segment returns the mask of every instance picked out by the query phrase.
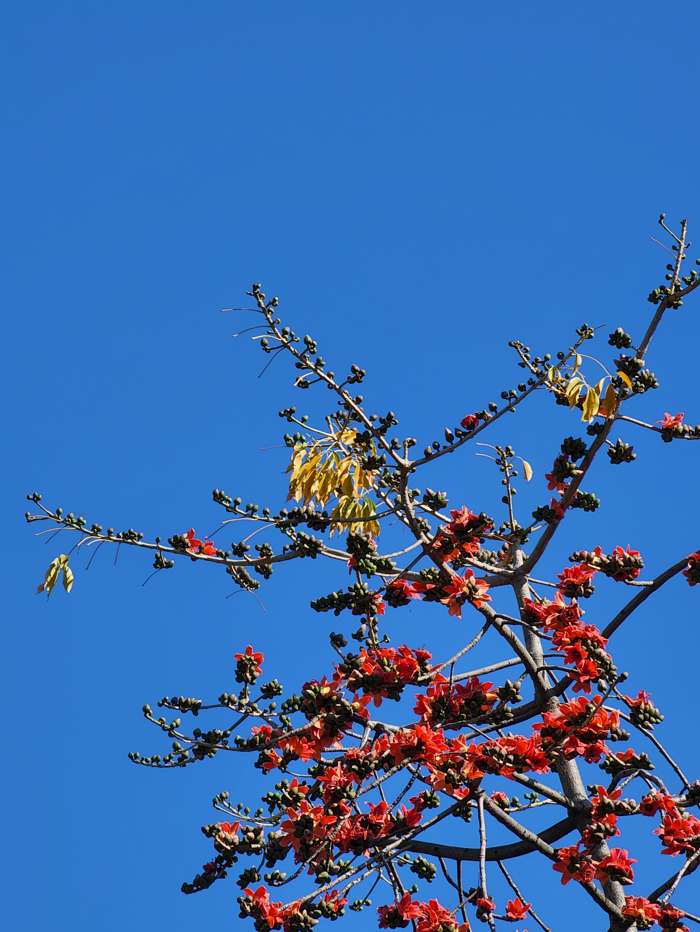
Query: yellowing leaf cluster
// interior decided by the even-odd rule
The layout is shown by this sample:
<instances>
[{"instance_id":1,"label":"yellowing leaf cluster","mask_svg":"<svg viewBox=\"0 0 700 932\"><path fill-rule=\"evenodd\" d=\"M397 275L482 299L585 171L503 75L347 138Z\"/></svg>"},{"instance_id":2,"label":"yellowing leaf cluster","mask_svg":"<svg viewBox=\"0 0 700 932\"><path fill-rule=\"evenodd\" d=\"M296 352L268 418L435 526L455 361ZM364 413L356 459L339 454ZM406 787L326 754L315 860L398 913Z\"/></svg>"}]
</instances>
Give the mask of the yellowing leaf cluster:
<instances>
[{"instance_id":1,"label":"yellowing leaf cluster","mask_svg":"<svg viewBox=\"0 0 700 932\"><path fill-rule=\"evenodd\" d=\"M58 581L59 576L62 571L63 577L63 585L66 592L70 592L74 581L74 577L72 571L68 566L69 556L62 554L52 562L46 572L44 582L38 587L37 594L45 590L48 598Z\"/></svg>"},{"instance_id":2,"label":"yellowing leaf cluster","mask_svg":"<svg viewBox=\"0 0 700 932\"><path fill-rule=\"evenodd\" d=\"M329 435L329 439L309 443L297 443L292 454L292 461L286 472L291 473L288 498L307 505L313 504L320 509L325 508L331 500L338 499L330 517L346 520L368 518L376 513L374 502L366 495L374 486L374 474L363 469L356 454L350 449L357 435L356 431L347 429L338 434ZM381 532L377 521L361 521L363 528L375 536ZM342 524L331 524L331 533L342 528Z\"/></svg>"},{"instance_id":3,"label":"yellowing leaf cluster","mask_svg":"<svg viewBox=\"0 0 700 932\"><path fill-rule=\"evenodd\" d=\"M580 400L582 391L586 390L583 402L582 422L590 422L598 413L607 417L613 411L617 398L614 388L609 383L603 396L603 390L607 376L603 377L595 386L591 387L577 375L569 380L564 389L570 409L573 409Z\"/></svg>"}]
</instances>

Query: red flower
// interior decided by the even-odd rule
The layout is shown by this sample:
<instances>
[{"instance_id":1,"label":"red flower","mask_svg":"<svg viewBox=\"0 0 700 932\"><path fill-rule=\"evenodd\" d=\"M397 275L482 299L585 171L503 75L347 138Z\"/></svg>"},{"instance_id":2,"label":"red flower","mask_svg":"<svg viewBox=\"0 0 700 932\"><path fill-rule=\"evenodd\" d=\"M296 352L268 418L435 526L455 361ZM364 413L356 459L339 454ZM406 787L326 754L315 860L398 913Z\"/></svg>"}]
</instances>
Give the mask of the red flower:
<instances>
[{"instance_id":1,"label":"red flower","mask_svg":"<svg viewBox=\"0 0 700 932\"><path fill-rule=\"evenodd\" d=\"M479 422L479 418L474 414L467 414L461 421L461 426L464 430L471 431L477 427Z\"/></svg>"},{"instance_id":2,"label":"red flower","mask_svg":"<svg viewBox=\"0 0 700 932\"><path fill-rule=\"evenodd\" d=\"M561 883L566 886L572 879L582 883L591 881L595 876L596 867L586 853L579 850L580 844L565 848L559 849L558 854L559 863L553 864L553 869L562 874Z\"/></svg>"},{"instance_id":3,"label":"red flower","mask_svg":"<svg viewBox=\"0 0 700 932\"><path fill-rule=\"evenodd\" d=\"M241 913L245 915L249 915L267 922L269 929L277 929L281 928L281 903L271 903L269 900L269 895L266 889L261 885L255 893L249 888L245 888L246 900L239 901L241 906Z\"/></svg>"},{"instance_id":4,"label":"red flower","mask_svg":"<svg viewBox=\"0 0 700 932\"><path fill-rule=\"evenodd\" d=\"M643 897L631 897L625 897L625 905L622 909L623 916L636 920L637 928L641 930L650 929L660 914L660 907L656 904Z\"/></svg>"},{"instance_id":5,"label":"red flower","mask_svg":"<svg viewBox=\"0 0 700 932\"><path fill-rule=\"evenodd\" d=\"M681 816L676 813L666 814L662 821L662 826L653 832L659 835L664 846L661 853L673 856L679 853L686 852L692 855L695 851L694 841L700 834L700 820L687 814Z\"/></svg>"},{"instance_id":6,"label":"red flower","mask_svg":"<svg viewBox=\"0 0 700 932\"><path fill-rule=\"evenodd\" d=\"M515 900L508 901L506 909L506 917L513 921L518 921L525 918L531 905L530 903L524 904L519 896Z\"/></svg>"},{"instance_id":7,"label":"red flower","mask_svg":"<svg viewBox=\"0 0 700 932\"><path fill-rule=\"evenodd\" d=\"M420 912L420 917L416 927L416 932L469 932L469 923L458 924L454 916L435 899L431 899L427 904L423 903L419 904Z\"/></svg>"},{"instance_id":8,"label":"red flower","mask_svg":"<svg viewBox=\"0 0 700 932\"><path fill-rule=\"evenodd\" d=\"M563 494L567 490L568 486L566 479L571 478L571 475L566 467L569 463L567 454L562 454L555 459L551 473L544 475L548 482L548 491L556 490L559 494Z\"/></svg>"},{"instance_id":9,"label":"red flower","mask_svg":"<svg viewBox=\"0 0 700 932\"><path fill-rule=\"evenodd\" d=\"M339 911L348 903L348 899L343 897L339 897L337 889L330 892L326 892L322 902L335 914L343 914Z\"/></svg>"},{"instance_id":10,"label":"red flower","mask_svg":"<svg viewBox=\"0 0 700 932\"><path fill-rule=\"evenodd\" d=\"M479 609L483 603L491 601L491 597L486 594L489 587L485 581L474 579L474 573L471 569L467 569L463 576L454 576L449 584L443 588L448 595L440 601L447 605L449 614L461 618L461 607L465 602L469 602Z\"/></svg>"},{"instance_id":11,"label":"red flower","mask_svg":"<svg viewBox=\"0 0 700 932\"><path fill-rule=\"evenodd\" d=\"M661 430L667 430L672 429L676 426L680 425L682 422L684 414L680 413L675 416L670 415L669 413L665 413L663 420L658 421L654 423L661 424Z\"/></svg>"},{"instance_id":12,"label":"red flower","mask_svg":"<svg viewBox=\"0 0 700 932\"><path fill-rule=\"evenodd\" d=\"M593 568L581 565L565 568L562 573L558 574L559 583L558 588L562 591L563 595L569 598L588 598L593 592L595 588L591 585L591 581L597 571Z\"/></svg>"},{"instance_id":13,"label":"red flower","mask_svg":"<svg viewBox=\"0 0 700 932\"><path fill-rule=\"evenodd\" d=\"M253 684L262 671L261 665L264 658L263 654L254 652L251 645L248 645L244 654L242 653L235 654L233 658L237 661L236 668L236 678L237 682Z\"/></svg>"},{"instance_id":14,"label":"red flower","mask_svg":"<svg viewBox=\"0 0 700 932\"><path fill-rule=\"evenodd\" d=\"M392 607L396 608L407 604L412 599L420 599L421 597L416 587L405 579L401 578L393 580L387 587L385 594L387 603Z\"/></svg>"},{"instance_id":15,"label":"red flower","mask_svg":"<svg viewBox=\"0 0 700 932\"><path fill-rule=\"evenodd\" d=\"M207 555L217 555L217 548L205 538L204 542L196 538L194 529L190 528L188 532L184 535L188 542L187 550L194 553L195 552Z\"/></svg>"},{"instance_id":16,"label":"red flower","mask_svg":"<svg viewBox=\"0 0 700 932\"><path fill-rule=\"evenodd\" d=\"M505 809L509 807L510 803L509 797L504 792L498 791L492 792L490 797L491 801L501 808Z\"/></svg>"},{"instance_id":17,"label":"red flower","mask_svg":"<svg viewBox=\"0 0 700 932\"><path fill-rule=\"evenodd\" d=\"M629 884L633 882L634 875L631 866L633 863L637 863L636 859L629 859L627 850L621 849L612 849L609 855L602 859L597 865L595 876L603 884L607 883L611 879L623 884Z\"/></svg>"},{"instance_id":18,"label":"red flower","mask_svg":"<svg viewBox=\"0 0 700 932\"><path fill-rule=\"evenodd\" d=\"M649 816L655 815L658 811L662 811L666 813L677 813L677 808L674 796L661 794L657 790L653 790L652 792L642 798L639 808L642 815Z\"/></svg>"},{"instance_id":19,"label":"red flower","mask_svg":"<svg viewBox=\"0 0 700 932\"><path fill-rule=\"evenodd\" d=\"M302 845L309 846L318 841L326 832L326 826L338 822L337 816L325 816L323 806L311 807L305 799L300 802L298 811L292 808L287 808L287 819L281 823L280 828L284 834L279 839L281 846L292 846L297 853Z\"/></svg>"},{"instance_id":20,"label":"red flower","mask_svg":"<svg viewBox=\"0 0 700 932\"><path fill-rule=\"evenodd\" d=\"M664 904L660 910L658 921L661 928L667 932L689 932L689 927L683 925L681 921L686 915L683 911L674 907L669 904Z\"/></svg>"},{"instance_id":21,"label":"red flower","mask_svg":"<svg viewBox=\"0 0 700 932\"><path fill-rule=\"evenodd\" d=\"M389 906L382 906L377 909L379 916L379 928L403 928L408 926L410 920L419 917L421 904L412 901L410 893L405 893L400 900Z\"/></svg>"},{"instance_id":22,"label":"red flower","mask_svg":"<svg viewBox=\"0 0 700 932\"><path fill-rule=\"evenodd\" d=\"M236 836L240 827L240 822L237 821L233 823L226 822L218 823L221 830L221 834L229 836Z\"/></svg>"}]
</instances>

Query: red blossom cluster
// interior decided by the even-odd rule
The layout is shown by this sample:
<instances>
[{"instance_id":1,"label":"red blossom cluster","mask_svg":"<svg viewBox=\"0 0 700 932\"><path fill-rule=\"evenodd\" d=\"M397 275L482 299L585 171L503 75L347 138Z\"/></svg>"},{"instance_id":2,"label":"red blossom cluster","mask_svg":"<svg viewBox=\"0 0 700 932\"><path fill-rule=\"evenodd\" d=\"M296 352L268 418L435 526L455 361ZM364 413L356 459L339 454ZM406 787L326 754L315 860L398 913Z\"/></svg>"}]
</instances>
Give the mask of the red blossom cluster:
<instances>
[{"instance_id":1,"label":"red blossom cluster","mask_svg":"<svg viewBox=\"0 0 700 932\"><path fill-rule=\"evenodd\" d=\"M318 917L323 916L330 919L343 915L344 907L348 902L347 898L339 896L336 890L326 893L312 908L308 901L301 900L284 907L281 902L270 902L269 894L265 887L261 886L255 891L249 888L244 889L244 895L238 898L240 909L239 918L253 917L255 929L259 932L272 932L272 930L284 930L284 932L300 932L315 925Z\"/></svg>"},{"instance_id":2,"label":"red blossom cluster","mask_svg":"<svg viewBox=\"0 0 700 932\"><path fill-rule=\"evenodd\" d=\"M440 723L445 727L454 726L476 719L480 716L491 711L499 698L498 691L494 690L492 682L482 682L476 677L472 677L464 683L450 684L442 674L437 674L424 694L416 694L417 703L413 711L420 716L422 722L431 724Z\"/></svg>"},{"instance_id":3,"label":"red blossom cluster","mask_svg":"<svg viewBox=\"0 0 700 932\"><path fill-rule=\"evenodd\" d=\"M384 698L398 699L406 686L410 684L417 684L421 678L430 679L431 666L428 662L432 656L427 650L408 648L405 644L398 648L372 648L368 650L363 647L358 656L339 665L334 680L338 683L344 682L351 691L374 697L375 706L379 706Z\"/></svg>"},{"instance_id":4,"label":"red blossom cluster","mask_svg":"<svg viewBox=\"0 0 700 932\"><path fill-rule=\"evenodd\" d=\"M648 760L631 749L614 755L605 743L622 738L619 712L604 707L602 696L590 696L592 685L604 678L613 684L615 669L599 628L584 623L577 599L591 593L590 579L599 571L619 580L635 578L642 563L637 552L619 547L607 556L600 547L575 554L580 563L561 572L555 601L525 600L522 621L548 634L552 649L562 655L575 691L587 694L545 710L529 736L508 733L478 741L461 734L449 739L448 732L480 721L497 722L519 690L510 683L499 689L475 676L456 684L431 665L432 656L426 649L362 645L357 654L344 654L332 677L306 682L293 708L307 719L303 726L261 724L253 727L250 739L235 739L238 745L259 749L258 766L265 772L285 768L294 760L308 761L315 783L285 785L283 817L265 843L261 828L242 828L239 821L219 823L214 841L220 859L254 851L272 850L271 864L292 852L295 862L320 875L343 855L371 857L390 839L408 836L422 825L424 811L439 804L440 793L467 807L475 805L485 775L512 778L514 774L547 773L558 759L598 763L610 773L647 766ZM619 834L618 818L637 806L621 798L621 791L598 786L592 791L590 817L578 844L560 849L554 866L563 883L632 883L635 859L618 847L596 860L592 854L598 845ZM271 902L263 886L240 897L241 916L252 916L257 929L296 932L313 926L320 915L336 919L347 901L337 891L288 905ZM459 615L465 601L479 607L490 600L488 586L469 570L446 581L444 574L414 584L398 578L387 587L387 601L400 605L436 590L451 615ZM643 798L639 811L646 815L661 813L660 835L664 854L693 853L700 847L700 821L679 809L674 798L654 791ZM404 928L411 922L418 932L467 932L437 900L420 903L407 893L393 904L378 908L380 928ZM368 704L398 699L409 685L422 687L415 697L416 723L377 732L371 740L349 748L342 743L356 725L369 722ZM361 799L365 782L394 774L406 766L427 787L404 804ZM443 542L447 561L475 550L481 518L464 509L454 513ZM663 929L682 929L678 910L629 896L624 915L636 918L640 930L657 921ZM651 728L661 717L643 689L636 698L624 697L634 723ZM250 685L261 674L263 657L250 646L236 656L238 681ZM526 918L530 905L518 897L507 904L505 918L514 922ZM482 895L476 899L477 917L489 922L496 908L492 899ZM510 808L507 794L495 791L490 798L502 808ZM342 752L332 763L323 757L330 749ZM213 861L209 872L214 878L223 866Z\"/></svg>"},{"instance_id":5,"label":"red blossom cluster","mask_svg":"<svg viewBox=\"0 0 700 932\"><path fill-rule=\"evenodd\" d=\"M615 711L608 712L602 706L603 698L596 696L589 700L583 697L566 704L561 704L556 712L544 712L543 722L532 725L539 733L543 749L551 759L561 754L566 760L581 757L588 763L597 763L609 752L604 742L614 736L619 728L619 714Z\"/></svg>"},{"instance_id":6,"label":"red blossom cluster","mask_svg":"<svg viewBox=\"0 0 700 932\"><path fill-rule=\"evenodd\" d=\"M561 883L567 885L572 879L582 883L588 883L595 879L605 883L611 878L622 883L631 883L633 879L632 863L636 863L635 859L629 859L627 850L621 849L612 849L609 854L599 861L593 860L587 847L581 848L581 843L575 845L559 849L557 862L552 868L561 874Z\"/></svg>"},{"instance_id":7,"label":"red blossom cluster","mask_svg":"<svg viewBox=\"0 0 700 932\"><path fill-rule=\"evenodd\" d=\"M597 627L580 622L581 610L576 602L572 602L568 605L564 602L561 593L557 593L556 601L550 602L544 600L537 602L526 600L523 613L525 619L536 625L544 627L545 631L553 635L552 644L553 649L564 654L565 662L572 665L569 675L574 682L573 689L576 693L582 690L589 695L593 683L611 674L614 670L611 657L604 649L607 643Z\"/></svg>"},{"instance_id":8,"label":"red blossom cluster","mask_svg":"<svg viewBox=\"0 0 700 932\"><path fill-rule=\"evenodd\" d=\"M700 820L688 813L681 813L676 807L674 810L665 812L662 818L662 825L653 832L660 836L661 841L664 846L661 853L673 856L680 853L693 854L700 848Z\"/></svg>"}]
</instances>

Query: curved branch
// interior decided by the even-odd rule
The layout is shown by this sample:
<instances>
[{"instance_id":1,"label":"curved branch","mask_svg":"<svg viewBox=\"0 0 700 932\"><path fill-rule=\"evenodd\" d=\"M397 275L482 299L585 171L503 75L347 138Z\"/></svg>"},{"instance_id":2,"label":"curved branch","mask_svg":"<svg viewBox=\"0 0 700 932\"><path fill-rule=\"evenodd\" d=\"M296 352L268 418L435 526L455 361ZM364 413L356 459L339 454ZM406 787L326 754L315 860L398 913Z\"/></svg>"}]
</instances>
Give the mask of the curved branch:
<instances>
[{"instance_id":1,"label":"curved branch","mask_svg":"<svg viewBox=\"0 0 700 932\"><path fill-rule=\"evenodd\" d=\"M605 638L609 638L617 629L651 594L659 589L663 584L683 570L687 565L689 559L685 556L682 560L675 564L657 577L652 581L651 585L647 586L632 599L627 604L603 630L601 633Z\"/></svg>"},{"instance_id":2,"label":"curved branch","mask_svg":"<svg viewBox=\"0 0 700 932\"><path fill-rule=\"evenodd\" d=\"M412 841L401 850L461 861L473 861L478 862L480 858L480 849L454 846L431 842ZM493 846L486 849L485 857L487 861L507 860L530 853L538 849L536 844L524 840L519 842L503 845ZM537 835L541 842L546 843L555 842L569 834L575 827L572 817L567 817Z\"/></svg>"}]
</instances>

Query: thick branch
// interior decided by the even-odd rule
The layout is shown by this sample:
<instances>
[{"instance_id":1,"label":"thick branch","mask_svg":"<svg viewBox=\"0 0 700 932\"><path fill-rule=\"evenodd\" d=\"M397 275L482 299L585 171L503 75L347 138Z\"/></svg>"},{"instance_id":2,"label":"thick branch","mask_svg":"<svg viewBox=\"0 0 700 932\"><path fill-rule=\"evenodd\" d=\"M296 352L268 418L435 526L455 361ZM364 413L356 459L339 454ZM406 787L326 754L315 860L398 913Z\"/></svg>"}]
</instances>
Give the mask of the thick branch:
<instances>
[{"instance_id":1,"label":"thick branch","mask_svg":"<svg viewBox=\"0 0 700 932\"><path fill-rule=\"evenodd\" d=\"M480 849L448 845L431 842L412 841L402 850L460 861L473 861L478 862L480 857ZM494 861L512 859L538 850L538 846L528 840L515 843L490 847L486 849L486 861ZM568 817L543 831L536 836L542 843L546 844L557 841L573 831L575 827L572 817Z\"/></svg>"}]
</instances>

